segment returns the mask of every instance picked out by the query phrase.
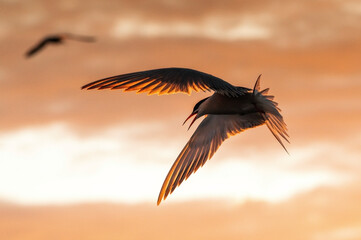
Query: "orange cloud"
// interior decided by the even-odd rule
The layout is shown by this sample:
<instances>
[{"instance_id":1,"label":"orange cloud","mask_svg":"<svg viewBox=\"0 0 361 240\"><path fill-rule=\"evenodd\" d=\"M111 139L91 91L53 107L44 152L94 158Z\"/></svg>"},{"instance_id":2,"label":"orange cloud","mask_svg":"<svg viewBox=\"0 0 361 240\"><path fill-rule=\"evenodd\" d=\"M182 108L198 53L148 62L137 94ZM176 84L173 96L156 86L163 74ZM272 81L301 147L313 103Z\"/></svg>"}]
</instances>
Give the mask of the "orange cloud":
<instances>
[{"instance_id":1,"label":"orange cloud","mask_svg":"<svg viewBox=\"0 0 361 240\"><path fill-rule=\"evenodd\" d=\"M287 201L276 204L269 204L262 202L249 201L238 205L231 204L221 200L212 202L192 202L177 204L170 204L158 207L146 204L129 205L115 204L87 204L63 206L21 206L5 204L0 205L0 238L12 240L47 239L141 239L145 237L149 239L202 239L238 239L242 238L259 240L264 239L276 240L300 239L313 239L352 240L361 238L361 210L359 206L361 199L361 193L358 185L339 188L321 188L295 197Z\"/></svg>"},{"instance_id":2,"label":"orange cloud","mask_svg":"<svg viewBox=\"0 0 361 240\"><path fill-rule=\"evenodd\" d=\"M184 146L183 137L192 134L180 126L196 102L208 94L166 96L162 97L141 95L116 91L80 91L80 85L102 78L123 73L154 68L175 66L194 68L220 77L236 85L251 87L259 73L263 73L262 86L269 87L279 103L290 130L291 140L290 151L308 150L307 146L315 147L320 142L335 147L340 144L344 156L331 157L336 150L329 148L318 154L319 158L303 159L303 163L296 166L302 169L323 168L355 173L359 168L354 159L360 151L359 145L350 143L354 139L359 139L361 115L360 94L360 68L361 34L359 30L360 16L356 1L346 4L342 1L309 1L300 3L292 1L191 1L105 1L55 1L35 0L30 2L3 1L0 11L0 37L2 45L0 63L0 132L10 133L25 127L46 126L57 121L72 126L75 135L80 134L86 138L93 134L105 131L113 126L120 125L127 129L130 123L144 125L155 122L162 126L156 134L151 129L133 137L144 144L148 141ZM258 128L231 139L224 146L224 151L220 152L218 159L244 154L251 156L259 151L272 152L275 147L279 147L265 128ZM57 47L50 47L40 55L28 61L23 58L24 52L45 34L63 31L95 35L99 42L89 45L72 43ZM241 34L242 30L237 24L246 20L266 30L268 36L257 39L227 39L230 33ZM139 17L131 30L134 36L120 38L114 36L114 26L135 16ZM159 33L150 39L139 30L150 31L147 23L155 23ZM354 230L355 226L348 225L335 232L322 232L314 238L342 233L344 228ZM205 23L210 17L217 27L209 33L209 26ZM178 29L174 30L174 23L186 25L186 34Z\"/></svg>"}]
</instances>

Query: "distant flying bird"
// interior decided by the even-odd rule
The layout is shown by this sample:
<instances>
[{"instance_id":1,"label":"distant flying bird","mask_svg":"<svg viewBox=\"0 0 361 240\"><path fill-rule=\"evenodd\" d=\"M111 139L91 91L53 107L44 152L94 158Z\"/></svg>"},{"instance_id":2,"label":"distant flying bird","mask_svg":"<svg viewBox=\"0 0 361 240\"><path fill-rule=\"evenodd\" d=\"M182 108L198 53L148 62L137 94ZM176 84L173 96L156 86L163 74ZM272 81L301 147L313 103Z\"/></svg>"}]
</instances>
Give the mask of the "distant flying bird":
<instances>
[{"instance_id":1,"label":"distant flying bird","mask_svg":"<svg viewBox=\"0 0 361 240\"><path fill-rule=\"evenodd\" d=\"M234 86L223 80L209 74L190 69L180 68L165 68L125 74L111 77L92 82L83 86L82 89L122 89L125 91L137 91L137 93L146 92L149 94L156 94L161 95L181 92L189 94L192 90L197 91L214 91L213 95L198 102L194 107L192 112L183 124L190 118L195 115L195 116L188 129L200 116L206 116L191 137L175 161L168 174L165 179L158 198L157 204L167 197L178 186L200 167L204 165L207 160L210 159L224 141L228 138L247 129L266 124L270 131L286 151L287 151L281 140L280 136L288 142L287 128L276 102L273 101L274 96L267 95L269 88L260 91L260 79L261 75L258 77L253 89Z\"/></svg>"},{"instance_id":2,"label":"distant flying bird","mask_svg":"<svg viewBox=\"0 0 361 240\"><path fill-rule=\"evenodd\" d=\"M95 37L76 35L68 33L65 33L63 34L50 35L45 37L28 51L27 53L26 51L26 57L30 57L45 47L45 46L55 44L60 44L69 39L69 40L73 40L85 42L95 42Z\"/></svg>"}]
</instances>

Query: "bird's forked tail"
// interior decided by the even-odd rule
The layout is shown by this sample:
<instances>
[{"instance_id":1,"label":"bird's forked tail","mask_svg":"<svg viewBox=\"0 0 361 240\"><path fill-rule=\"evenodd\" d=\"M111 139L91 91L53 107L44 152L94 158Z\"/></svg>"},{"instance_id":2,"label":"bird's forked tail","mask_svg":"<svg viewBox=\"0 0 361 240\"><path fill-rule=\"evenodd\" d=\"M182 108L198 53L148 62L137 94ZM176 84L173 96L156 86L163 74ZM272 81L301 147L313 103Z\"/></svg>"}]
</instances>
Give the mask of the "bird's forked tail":
<instances>
[{"instance_id":1,"label":"bird's forked tail","mask_svg":"<svg viewBox=\"0 0 361 240\"><path fill-rule=\"evenodd\" d=\"M287 131L287 126L283 119L282 115L280 113L281 109L277 107L278 103L273 100L275 96L267 95L269 88L267 88L261 91L260 88L260 81L261 75L259 75L254 86L253 91L253 95L255 99L256 106L260 111L265 120L267 126L273 135L285 150L288 154L288 152L286 148L281 140L280 136L289 143Z\"/></svg>"}]
</instances>

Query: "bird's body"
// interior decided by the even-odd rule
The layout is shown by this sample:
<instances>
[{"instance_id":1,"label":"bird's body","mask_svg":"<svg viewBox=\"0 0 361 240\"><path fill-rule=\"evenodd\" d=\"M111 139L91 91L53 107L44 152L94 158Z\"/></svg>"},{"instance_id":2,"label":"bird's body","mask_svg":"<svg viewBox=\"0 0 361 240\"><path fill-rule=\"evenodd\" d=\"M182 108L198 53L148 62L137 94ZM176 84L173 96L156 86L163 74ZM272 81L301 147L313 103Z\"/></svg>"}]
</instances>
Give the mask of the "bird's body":
<instances>
[{"instance_id":1,"label":"bird's body","mask_svg":"<svg viewBox=\"0 0 361 240\"><path fill-rule=\"evenodd\" d=\"M251 93L246 93L242 95L235 97L230 97L216 93L214 93L211 97L207 98L202 105L202 111L204 114L227 115L237 114L242 115L249 113L255 112L257 111L253 102L253 97Z\"/></svg>"},{"instance_id":2,"label":"bird's body","mask_svg":"<svg viewBox=\"0 0 361 240\"><path fill-rule=\"evenodd\" d=\"M65 40L69 39L86 42L93 42L96 40L92 37L86 36L82 36L66 33L62 34L59 34L46 36L28 51L25 53L26 57L30 57L37 53L38 52L46 46L52 44L50 45L57 44L55 45L62 44Z\"/></svg>"},{"instance_id":3,"label":"bird's body","mask_svg":"<svg viewBox=\"0 0 361 240\"><path fill-rule=\"evenodd\" d=\"M43 39L42 42L55 44L59 44L63 42L64 41L64 37L57 35L53 35L55 36L50 36L46 37L45 42Z\"/></svg>"},{"instance_id":4,"label":"bird's body","mask_svg":"<svg viewBox=\"0 0 361 240\"><path fill-rule=\"evenodd\" d=\"M161 189L158 199L158 204L170 194L178 186L209 159L212 157L224 140L231 136L241 132L247 129L265 124L287 152L279 136L288 141L287 129L273 96L267 95L269 89L260 91L260 76L257 80L253 89L241 87L236 87L226 82L221 79L205 73L189 69L179 68L165 68L120 75L96 81L88 84L82 87L84 89L124 89L124 91L136 90L138 92L148 92L148 94L158 93L159 95L179 92L190 93L191 90L215 91L213 95L198 102L195 106L191 114L186 120L195 115L195 117L190 125L191 126L195 120L203 116L206 116L196 129L192 136L175 161L166 178Z\"/></svg>"}]
</instances>

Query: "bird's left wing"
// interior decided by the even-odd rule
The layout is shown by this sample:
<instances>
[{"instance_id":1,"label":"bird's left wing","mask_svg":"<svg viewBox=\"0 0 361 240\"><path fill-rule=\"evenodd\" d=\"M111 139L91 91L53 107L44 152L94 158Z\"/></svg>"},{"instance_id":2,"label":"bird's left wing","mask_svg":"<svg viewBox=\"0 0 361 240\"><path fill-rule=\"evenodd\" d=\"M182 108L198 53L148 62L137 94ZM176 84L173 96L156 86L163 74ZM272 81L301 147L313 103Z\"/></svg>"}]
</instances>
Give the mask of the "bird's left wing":
<instances>
[{"instance_id":1,"label":"bird's left wing","mask_svg":"<svg viewBox=\"0 0 361 240\"><path fill-rule=\"evenodd\" d=\"M44 48L47 43L48 45L49 40L46 38L42 40L26 52L26 57L30 57L39 51L43 48Z\"/></svg>"},{"instance_id":2,"label":"bird's left wing","mask_svg":"<svg viewBox=\"0 0 361 240\"><path fill-rule=\"evenodd\" d=\"M244 115L208 115L200 124L192 136L175 161L168 174L164 182L159 195L157 205L170 194L178 186L194 172L198 171L198 168L204 165L206 161L212 157L222 143L224 141L231 136L241 132L246 129L261 125L266 121L260 113L251 113Z\"/></svg>"},{"instance_id":3,"label":"bird's left wing","mask_svg":"<svg viewBox=\"0 0 361 240\"><path fill-rule=\"evenodd\" d=\"M236 97L244 94L250 90L249 88L236 87L221 79L212 75L192 69L182 68L162 68L119 75L92 82L83 86L82 89L122 89L125 91L137 91L137 93L146 92L149 94L156 94L160 95L165 94L171 94L180 92L190 94L192 90L197 91L210 91L212 90L220 94L229 96L230 97Z\"/></svg>"}]
</instances>

